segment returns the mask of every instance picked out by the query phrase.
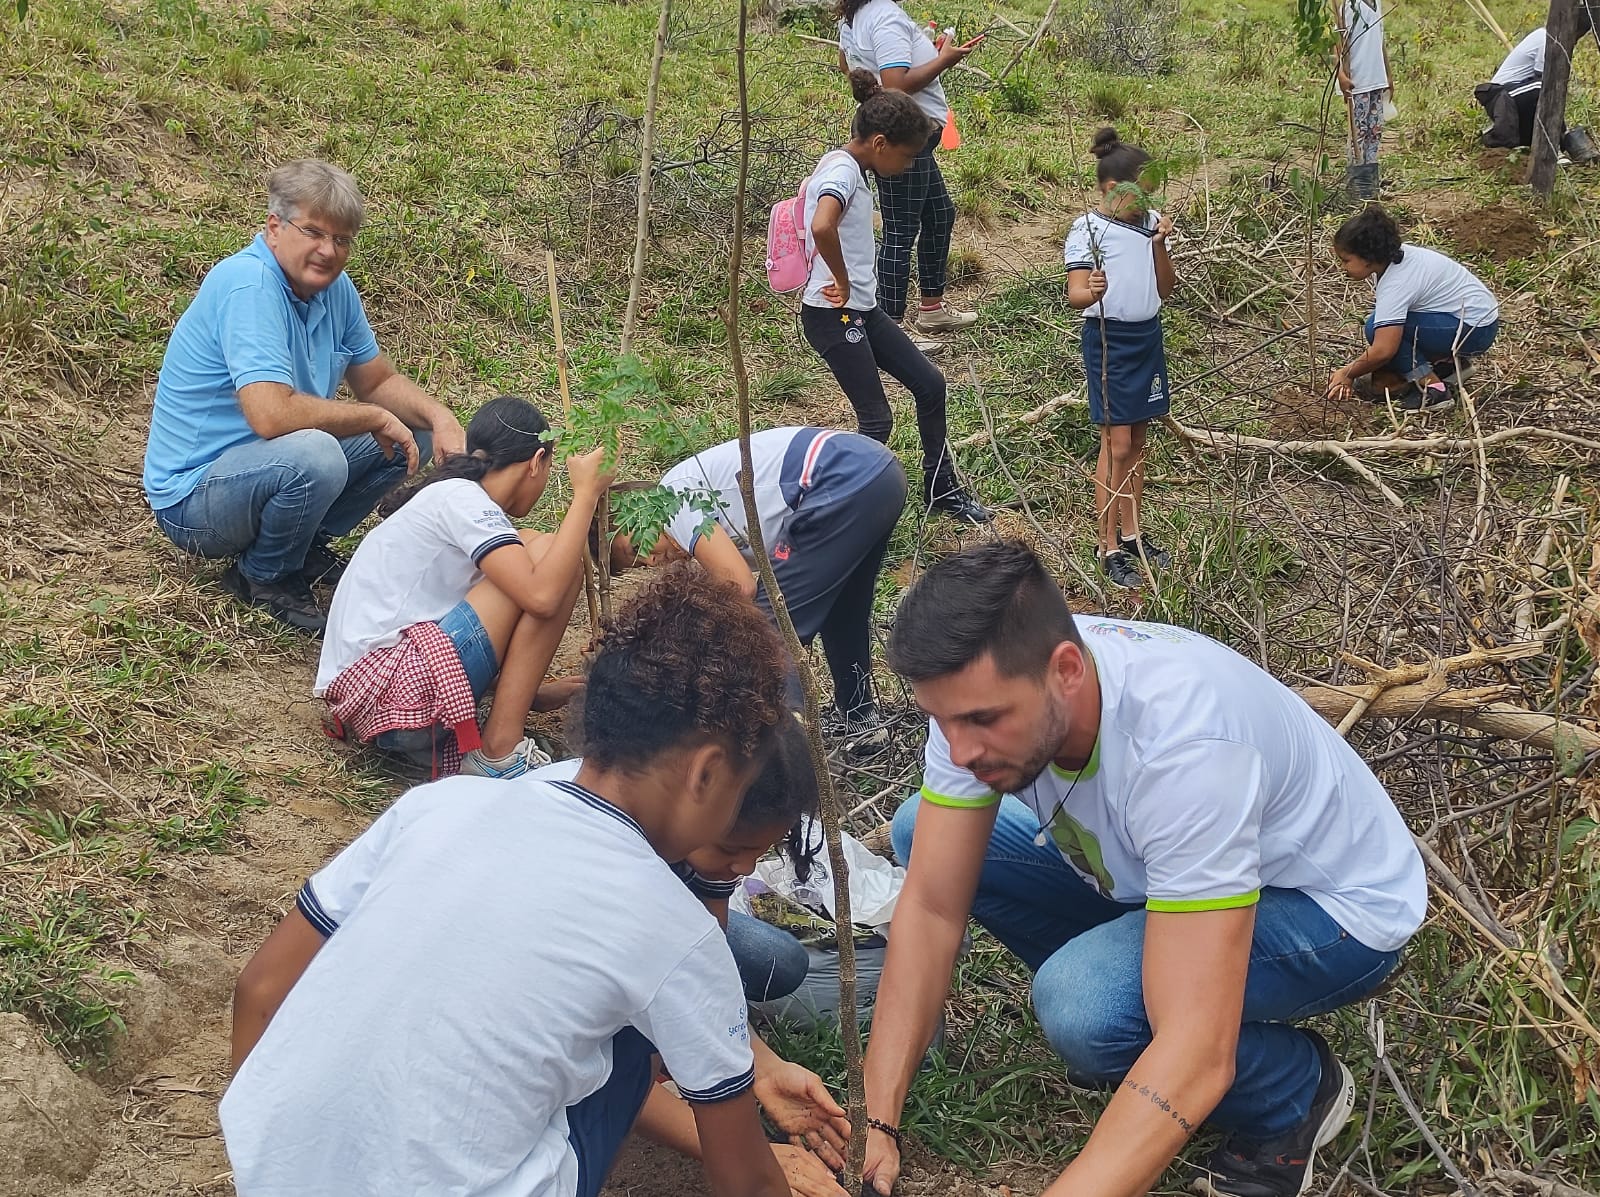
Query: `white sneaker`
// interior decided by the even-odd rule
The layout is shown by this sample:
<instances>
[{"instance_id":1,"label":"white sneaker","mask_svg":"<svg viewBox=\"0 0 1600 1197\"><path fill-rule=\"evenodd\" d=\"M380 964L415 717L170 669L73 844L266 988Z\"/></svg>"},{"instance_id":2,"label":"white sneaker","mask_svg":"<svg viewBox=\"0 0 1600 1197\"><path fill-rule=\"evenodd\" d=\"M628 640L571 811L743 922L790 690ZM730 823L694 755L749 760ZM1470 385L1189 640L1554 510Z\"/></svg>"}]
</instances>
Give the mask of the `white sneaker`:
<instances>
[{"instance_id":1,"label":"white sneaker","mask_svg":"<svg viewBox=\"0 0 1600 1197\"><path fill-rule=\"evenodd\" d=\"M939 308L930 311L919 309L916 315L916 325L923 333L943 333L957 331L967 328L977 321L979 315L975 312L958 309L943 303Z\"/></svg>"},{"instance_id":2,"label":"white sneaker","mask_svg":"<svg viewBox=\"0 0 1600 1197\"><path fill-rule=\"evenodd\" d=\"M461 774L496 779L514 779L551 762L551 758L540 749L532 737L525 737L508 756L497 758L488 758L480 748L470 751L463 755L460 770Z\"/></svg>"},{"instance_id":3,"label":"white sneaker","mask_svg":"<svg viewBox=\"0 0 1600 1197\"><path fill-rule=\"evenodd\" d=\"M926 356L933 356L943 352L947 346L944 341L920 335L916 324L908 317L900 326L916 348Z\"/></svg>"}]
</instances>

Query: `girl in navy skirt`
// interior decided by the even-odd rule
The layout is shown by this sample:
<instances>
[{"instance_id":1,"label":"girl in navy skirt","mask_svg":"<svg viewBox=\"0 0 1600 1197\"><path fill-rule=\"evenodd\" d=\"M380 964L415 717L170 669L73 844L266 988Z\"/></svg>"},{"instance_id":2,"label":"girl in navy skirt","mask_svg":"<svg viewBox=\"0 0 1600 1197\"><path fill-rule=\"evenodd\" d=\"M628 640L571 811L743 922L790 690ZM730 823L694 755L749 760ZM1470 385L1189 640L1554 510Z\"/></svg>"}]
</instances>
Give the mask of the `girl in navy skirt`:
<instances>
[{"instance_id":1,"label":"girl in navy skirt","mask_svg":"<svg viewBox=\"0 0 1600 1197\"><path fill-rule=\"evenodd\" d=\"M1102 428L1095 484L1100 559L1108 579L1115 585L1133 589L1142 584L1141 563L1165 569L1171 557L1140 531L1146 436L1149 421L1166 415L1171 403L1159 310L1177 281L1167 247L1172 220L1145 206L1143 177L1151 157L1139 148L1121 142L1114 128L1101 128L1093 139L1101 203L1073 223L1065 247L1069 304L1085 313L1083 344L1091 421Z\"/></svg>"}]
</instances>

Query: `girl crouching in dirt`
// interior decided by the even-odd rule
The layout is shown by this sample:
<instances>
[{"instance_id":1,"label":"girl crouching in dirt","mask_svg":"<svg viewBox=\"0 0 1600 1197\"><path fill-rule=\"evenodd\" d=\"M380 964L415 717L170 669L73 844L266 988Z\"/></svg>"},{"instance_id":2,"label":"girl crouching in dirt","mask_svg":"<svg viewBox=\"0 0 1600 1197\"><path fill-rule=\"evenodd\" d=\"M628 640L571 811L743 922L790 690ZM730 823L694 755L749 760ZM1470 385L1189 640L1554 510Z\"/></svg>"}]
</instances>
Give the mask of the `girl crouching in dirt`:
<instances>
[{"instance_id":1,"label":"girl crouching in dirt","mask_svg":"<svg viewBox=\"0 0 1600 1197\"><path fill-rule=\"evenodd\" d=\"M802 298L801 325L805 338L833 373L856 414L860 433L887 444L894 420L879 371L885 371L913 395L922 453L924 506L979 525L993 520L993 514L964 490L956 477L947 440L947 386L944 376L879 304L871 191L865 173L870 170L884 180L904 173L918 159L936 126L905 92L882 89L869 71L850 73L859 104L846 145L823 156L808 179L804 217L808 249L815 254Z\"/></svg>"},{"instance_id":2,"label":"girl crouching in dirt","mask_svg":"<svg viewBox=\"0 0 1600 1197\"><path fill-rule=\"evenodd\" d=\"M826 731L842 740L847 757L860 762L886 749L891 735L876 703L872 679L872 604L890 538L905 504L907 485L904 469L891 451L867 435L807 426L761 430L751 437L754 485L762 540L802 645L820 635L835 697L823 720ZM660 485L685 497L685 504L660 534L648 558L642 558L626 536L617 535L610 546L613 571L690 556L714 576L732 582L770 613L770 605L756 578L745 508L739 488L740 446L736 439L698 452L666 471ZM713 509L709 527L705 512L692 503L697 498Z\"/></svg>"},{"instance_id":3,"label":"girl crouching in dirt","mask_svg":"<svg viewBox=\"0 0 1600 1197\"><path fill-rule=\"evenodd\" d=\"M505 787L461 779L415 789L303 887L292 910L244 969L234 993L234 1084L221 1116L241 1195L285 1191L288 1178L318 1191L368 1191L365 1159L383 1160L395 1135L394 1167L405 1172L405 1191L499 1192L506 1175L492 1168L504 1146L506 1158L561 1166L547 1188L531 1176L517 1191L593 1197L629 1129L705 1161L714 1180L738 1164L749 1176L772 1176L754 1155L762 1151L800 1197L843 1197L831 1174L851 1133L844 1113L815 1074L778 1057L751 1034L755 1082L722 1061L723 1043L746 1036L746 1015L714 921L663 982L656 939L678 952L678 925L727 911L723 887L779 842L801 868L795 825L818 806L818 785L801 725L782 710L781 647L762 617L727 585L683 564L670 569L623 610L601 643L574 725L587 759L554 764ZM301 1041L328 1018L372 1027L355 1084L391 1095L399 1109L350 1112L349 1123L299 1155L305 1133L331 1109L352 1109L337 1066L318 1065L326 1046ZM767 719L760 766L731 823L702 808L727 784L728 750ZM793 1143L774 1146L732 1131L746 1089ZM625 1025L610 1042L611 1075L589 1066L614 1027L600 1025L620 1002ZM653 1050L662 1051L683 1099L650 1082ZM420 926L389 923L407 903L432 912ZM462 1011L426 982L435 976L476 1008ZM445 1125L458 1118L474 1122L470 1152L453 1149L467 1131ZM785 1192L777 1187L725 1183L717 1192ZM409 1126L437 1127L438 1141L405 1138ZM325 1098L324 1111L299 1120L302 1099ZM564 1115L546 1134L537 1114L547 1109ZM481 1045L470 1060L450 1054L462 1042ZM450 1185L457 1163L481 1177ZM505 921L529 923L518 935L503 934ZM527 1152L522 1138L551 1146Z\"/></svg>"},{"instance_id":4,"label":"girl crouching in dirt","mask_svg":"<svg viewBox=\"0 0 1600 1197\"><path fill-rule=\"evenodd\" d=\"M549 761L523 730L537 699L547 709L571 698L571 682L541 687L577 600L585 535L599 497L610 482L599 449L565 463L574 493L571 506L555 534L519 533L510 520L529 513L548 483L553 445L548 423L534 403L504 395L483 406L467 426L467 453L448 458L420 482L398 490L379 506L386 519L367 535L349 563L333 598L313 694L327 699L335 729L432 767L435 776L456 771L485 777L512 778ZM496 698L480 733L476 704L492 687Z\"/></svg>"},{"instance_id":5,"label":"girl crouching in dirt","mask_svg":"<svg viewBox=\"0 0 1600 1197\"><path fill-rule=\"evenodd\" d=\"M1371 376L1363 396L1380 401L1393 390L1397 408L1407 411L1436 411L1454 404L1453 387L1471 374L1473 360L1488 350L1498 335L1499 305L1485 284L1464 266L1440 252L1403 242L1396 223L1380 205L1373 204L1344 222L1334 234L1334 250L1344 274L1354 280L1375 279L1375 302L1364 328L1369 347L1354 360L1332 372L1327 389L1330 398L1349 397L1356 389L1358 379Z\"/></svg>"},{"instance_id":6,"label":"girl crouching in dirt","mask_svg":"<svg viewBox=\"0 0 1600 1197\"><path fill-rule=\"evenodd\" d=\"M1135 588L1142 584L1141 563L1162 570L1170 564L1170 556L1141 531L1145 449L1149 421L1165 416L1170 408L1170 391L1159 310L1175 287L1175 272L1166 246L1173 222L1145 205L1150 157L1144 150L1121 142L1114 128L1101 128L1092 141L1101 204L1074 221L1064 248L1070 306L1085 313L1082 341L1091 422L1100 426L1100 448L1095 478L1100 560L1108 580L1118 587Z\"/></svg>"}]
</instances>

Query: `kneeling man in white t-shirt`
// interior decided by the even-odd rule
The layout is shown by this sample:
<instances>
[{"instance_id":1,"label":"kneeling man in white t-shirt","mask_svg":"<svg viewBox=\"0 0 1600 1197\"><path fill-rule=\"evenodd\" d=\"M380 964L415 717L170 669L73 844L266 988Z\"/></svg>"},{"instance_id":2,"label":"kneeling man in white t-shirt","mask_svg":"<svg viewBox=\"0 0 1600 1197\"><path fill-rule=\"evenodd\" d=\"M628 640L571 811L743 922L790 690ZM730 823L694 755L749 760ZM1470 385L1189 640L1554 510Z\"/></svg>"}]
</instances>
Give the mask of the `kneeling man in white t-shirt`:
<instances>
[{"instance_id":1,"label":"kneeling man in white t-shirt","mask_svg":"<svg viewBox=\"0 0 1600 1197\"><path fill-rule=\"evenodd\" d=\"M721 927L668 865L725 836L786 715L783 647L764 616L730 586L686 565L670 568L623 609L600 642L581 710L584 763L571 782L455 777L410 791L306 885L298 902L302 920L285 922L256 956L297 977L261 1027L242 1028L244 1059L221 1104L220 1119L239 1197L387 1197L403 1193L496 1197L594 1197L650 1090L657 1052L693 1111L710 1191L720 1197L787 1197L790 1191L758 1120L744 993Z\"/></svg>"},{"instance_id":2,"label":"kneeling man in white t-shirt","mask_svg":"<svg viewBox=\"0 0 1600 1197\"><path fill-rule=\"evenodd\" d=\"M1193 1183L1209 1197L1296 1197L1308 1187L1315 1151L1330 1141L1352 1113L1353 1079L1319 1034L1292 1023L1362 999L1391 973L1425 913L1425 871L1408 829L1381 784L1354 751L1292 691L1225 646L1181 627L1072 616L1057 585L1026 545L997 541L935 564L902 600L887 656L931 718L923 789L897 812L892 843L909 872L897 908L867 1056L868 1179L886 1195L899 1171L898 1130L908 1086L934 1030L969 913L1030 966L1038 1020L1073 1080L1112 1094L1098 1126L1048 1194L1145 1195L1202 1121L1227 1136Z\"/></svg>"}]
</instances>

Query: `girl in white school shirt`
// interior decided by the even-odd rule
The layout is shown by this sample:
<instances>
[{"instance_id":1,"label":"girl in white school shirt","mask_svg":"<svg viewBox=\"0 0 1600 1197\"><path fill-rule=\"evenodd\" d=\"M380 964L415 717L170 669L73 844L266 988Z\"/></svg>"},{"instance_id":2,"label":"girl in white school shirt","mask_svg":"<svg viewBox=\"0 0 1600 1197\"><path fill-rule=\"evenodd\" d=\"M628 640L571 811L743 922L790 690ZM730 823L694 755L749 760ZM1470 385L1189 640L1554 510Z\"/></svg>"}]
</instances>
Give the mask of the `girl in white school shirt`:
<instances>
[{"instance_id":1,"label":"girl in white school shirt","mask_svg":"<svg viewBox=\"0 0 1600 1197\"><path fill-rule=\"evenodd\" d=\"M450 457L419 483L395 491L380 506L384 521L366 536L343 575L331 605L314 693L327 701L336 726L387 751L433 766L435 775L460 771L485 777L517 777L549 761L522 729L535 700L556 706L570 697L571 683L540 689L576 602L584 541L599 497L612 480L597 451L566 459L574 497L556 534L519 533L510 520L527 515L547 487L553 447L548 423L534 403L503 395L484 405L467 425L466 453ZM493 688L494 705L480 732L476 716L477 701Z\"/></svg>"},{"instance_id":2,"label":"girl in white school shirt","mask_svg":"<svg viewBox=\"0 0 1600 1197\"><path fill-rule=\"evenodd\" d=\"M1069 304L1086 314L1082 339L1091 421L1100 426L1101 438L1095 480L1100 559L1108 580L1119 587L1135 588L1142 584L1141 563L1165 569L1171 557L1140 530L1148 421L1166 416L1171 403L1159 310L1177 282L1167 246L1172 220L1144 206L1142 181L1151 159L1143 150L1121 142L1114 128L1101 128L1090 147L1098 160L1099 207L1076 219L1065 244ZM1135 184L1137 191L1119 188L1120 184Z\"/></svg>"}]
</instances>

